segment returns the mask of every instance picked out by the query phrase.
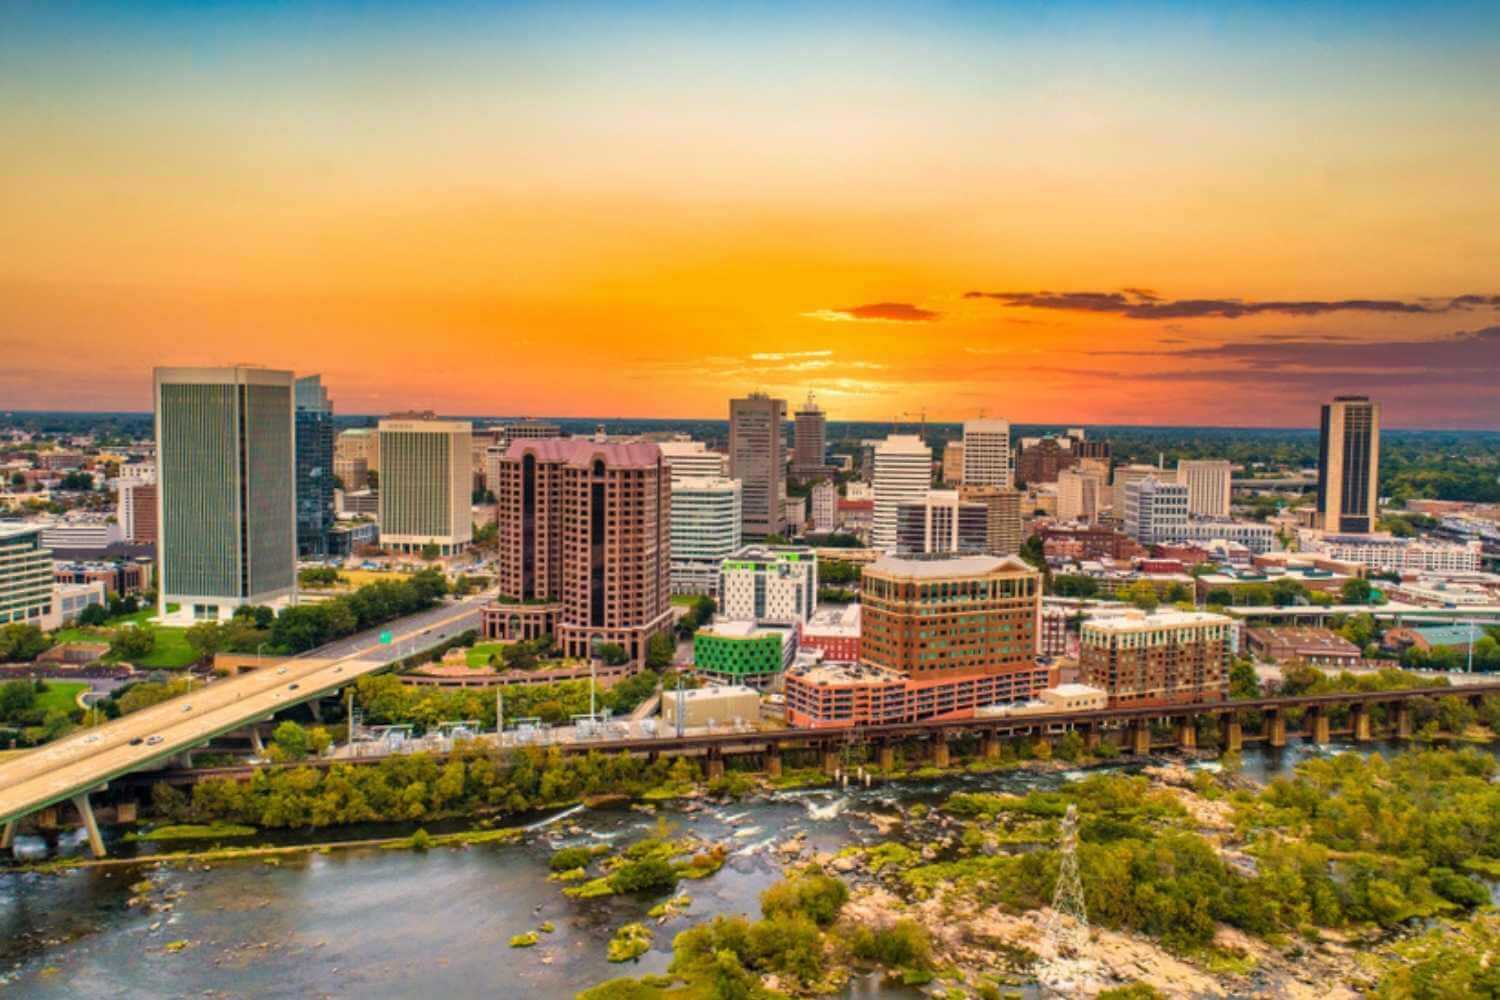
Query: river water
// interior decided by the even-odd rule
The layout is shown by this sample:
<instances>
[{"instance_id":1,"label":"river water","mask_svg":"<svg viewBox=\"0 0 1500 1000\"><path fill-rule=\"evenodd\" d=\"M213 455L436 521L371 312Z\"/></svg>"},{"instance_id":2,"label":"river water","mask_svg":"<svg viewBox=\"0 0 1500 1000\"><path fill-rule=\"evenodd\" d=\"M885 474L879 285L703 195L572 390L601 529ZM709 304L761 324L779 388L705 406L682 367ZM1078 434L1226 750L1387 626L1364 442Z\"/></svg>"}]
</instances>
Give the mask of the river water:
<instances>
[{"instance_id":1,"label":"river water","mask_svg":"<svg viewBox=\"0 0 1500 1000\"><path fill-rule=\"evenodd\" d=\"M521 843L413 852L369 848L281 856L274 865L255 859L200 865L126 866L48 874L0 873L0 993L31 997L564 997L609 978L666 971L674 933L718 913L757 915L759 893L783 875L775 845L801 831L812 852L881 840L866 816L918 801L937 802L958 789L1020 792L1080 778L1084 772L967 774L926 783L887 783L867 789L797 791L685 813L671 806L659 810L681 830L726 846L732 856L722 870L707 879L679 884L694 900L685 914L657 927L645 912L664 897L571 900L546 878L551 851L575 843L623 845L652 833L656 818L628 807L572 811L538 819ZM609 964L605 945L616 927L640 919L657 931L653 949L635 963ZM1349 750L1294 745L1283 750L1246 749L1245 776L1264 781L1311 755ZM169 913L127 908L131 885L146 877L158 886L153 896L180 893ZM852 984L845 996L889 1000L917 994L868 978ZM546 920L557 928L532 949L510 949L510 937L535 929ZM410 831L408 827L335 832L349 839ZM41 841L22 838L22 850L44 850ZM76 836L57 846L63 852L79 849ZM174 941L189 942L178 952L164 949ZM1396 746L1376 745L1377 752L1398 752Z\"/></svg>"}]
</instances>

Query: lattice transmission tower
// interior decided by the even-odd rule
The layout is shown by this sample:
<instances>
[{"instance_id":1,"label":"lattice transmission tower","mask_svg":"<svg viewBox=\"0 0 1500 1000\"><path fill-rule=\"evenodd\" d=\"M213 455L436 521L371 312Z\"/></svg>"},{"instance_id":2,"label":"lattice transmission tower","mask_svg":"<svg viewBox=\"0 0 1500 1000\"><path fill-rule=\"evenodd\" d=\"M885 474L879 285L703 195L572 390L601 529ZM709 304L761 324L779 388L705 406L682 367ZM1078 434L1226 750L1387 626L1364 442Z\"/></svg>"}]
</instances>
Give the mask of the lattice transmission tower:
<instances>
[{"instance_id":1,"label":"lattice transmission tower","mask_svg":"<svg viewBox=\"0 0 1500 1000\"><path fill-rule=\"evenodd\" d=\"M1044 929L1045 936L1058 955L1079 955L1088 942L1089 925L1077 857L1077 843L1078 823L1076 806L1070 803L1062 823L1061 861L1052 904Z\"/></svg>"}]
</instances>

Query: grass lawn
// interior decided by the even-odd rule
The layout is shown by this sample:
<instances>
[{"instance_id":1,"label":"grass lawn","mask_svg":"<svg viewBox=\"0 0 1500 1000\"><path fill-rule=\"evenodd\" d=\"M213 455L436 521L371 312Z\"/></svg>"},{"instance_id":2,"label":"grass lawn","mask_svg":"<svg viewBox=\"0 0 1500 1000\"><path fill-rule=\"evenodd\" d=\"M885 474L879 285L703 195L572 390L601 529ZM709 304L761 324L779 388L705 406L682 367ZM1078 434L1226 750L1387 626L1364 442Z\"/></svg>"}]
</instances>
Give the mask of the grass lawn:
<instances>
[{"instance_id":1,"label":"grass lawn","mask_svg":"<svg viewBox=\"0 0 1500 1000\"><path fill-rule=\"evenodd\" d=\"M89 687L87 683L50 680L46 681L47 690L38 695L37 706L49 712L55 710L71 712L77 708L76 698L79 693Z\"/></svg>"},{"instance_id":2,"label":"grass lawn","mask_svg":"<svg viewBox=\"0 0 1500 1000\"><path fill-rule=\"evenodd\" d=\"M694 595L677 594L670 597L670 603L675 606L691 607L698 599L698 596Z\"/></svg>"},{"instance_id":3,"label":"grass lawn","mask_svg":"<svg viewBox=\"0 0 1500 1000\"><path fill-rule=\"evenodd\" d=\"M358 569L352 570L339 570L340 576L345 579L350 587L358 588L374 582L388 581L398 581L408 579L411 574L397 571L373 571Z\"/></svg>"},{"instance_id":4,"label":"grass lawn","mask_svg":"<svg viewBox=\"0 0 1500 1000\"><path fill-rule=\"evenodd\" d=\"M152 628L156 635L156 643L151 653L134 663L138 669L180 669L191 665L197 659L197 655L186 642L186 628L157 626Z\"/></svg>"},{"instance_id":5,"label":"grass lawn","mask_svg":"<svg viewBox=\"0 0 1500 1000\"><path fill-rule=\"evenodd\" d=\"M466 657L468 665L475 668L488 666L490 655L499 655L508 643L492 642L482 642L474 645L467 650Z\"/></svg>"}]
</instances>

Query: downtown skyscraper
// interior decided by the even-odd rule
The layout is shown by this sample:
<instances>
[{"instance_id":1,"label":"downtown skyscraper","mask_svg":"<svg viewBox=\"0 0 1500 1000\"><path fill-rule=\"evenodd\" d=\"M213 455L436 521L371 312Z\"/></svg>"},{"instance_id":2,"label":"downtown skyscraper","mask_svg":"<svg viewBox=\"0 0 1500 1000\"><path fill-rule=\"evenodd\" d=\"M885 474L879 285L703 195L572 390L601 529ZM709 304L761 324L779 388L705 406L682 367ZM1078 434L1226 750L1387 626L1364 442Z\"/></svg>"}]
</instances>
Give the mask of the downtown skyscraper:
<instances>
[{"instance_id":1,"label":"downtown skyscraper","mask_svg":"<svg viewBox=\"0 0 1500 1000\"><path fill-rule=\"evenodd\" d=\"M203 619L228 617L236 607L293 597L295 590L296 555L294 378L291 372L247 367L220 368L157 368L154 378L158 489L158 586L160 613L166 616L168 604L179 604L182 616Z\"/></svg>"},{"instance_id":2,"label":"downtown skyscraper","mask_svg":"<svg viewBox=\"0 0 1500 1000\"><path fill-rule=\"evenodd\" d=\"M1362 534L1374 531L1378 522L1378 487L1380 438L1380 406L1365 396L1339 396L1321 408L1318 495L1318 526L1326 532L1338 534Z\"/></svg>"},{"instance_id":3,"label":"downtown skyscraper","mask_svg":"<svg viewBox=\"0 0 1500 1000\"><path fill-rule=\"evenodd\" d=\"M786 418L785 400L771 398L763 393L754 393L747 397L730 400L729 476L742 483L743 536L748 539L757 539L782 532L784 527L783 509L786 458L783 426Z\"/></svg>"}]
</instances>

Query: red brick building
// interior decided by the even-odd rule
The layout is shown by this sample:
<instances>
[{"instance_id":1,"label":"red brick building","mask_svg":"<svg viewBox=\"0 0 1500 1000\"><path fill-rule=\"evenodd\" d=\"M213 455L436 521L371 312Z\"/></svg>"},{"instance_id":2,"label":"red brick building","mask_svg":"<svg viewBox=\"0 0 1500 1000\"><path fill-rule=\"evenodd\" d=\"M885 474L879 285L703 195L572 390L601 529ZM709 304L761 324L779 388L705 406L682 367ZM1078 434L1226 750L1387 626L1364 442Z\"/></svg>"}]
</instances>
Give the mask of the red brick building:
<instances>
[{"instance_id":1,"label":"red brick building","mask_svg":"<svg viewBox=\"0 0 1500 1000\"><path fill-rule=\"evenodd\" d=\"M497 464L498 599L483 610L485 636L500 639L530 639L551 633L567 657L588 658L595 643L619 643L634 663L644 664L648 639L671 628L670 587L670 472L657 446L649 443L609 444L583 439L514 440Z\"/></svg>"}]
</instances>

